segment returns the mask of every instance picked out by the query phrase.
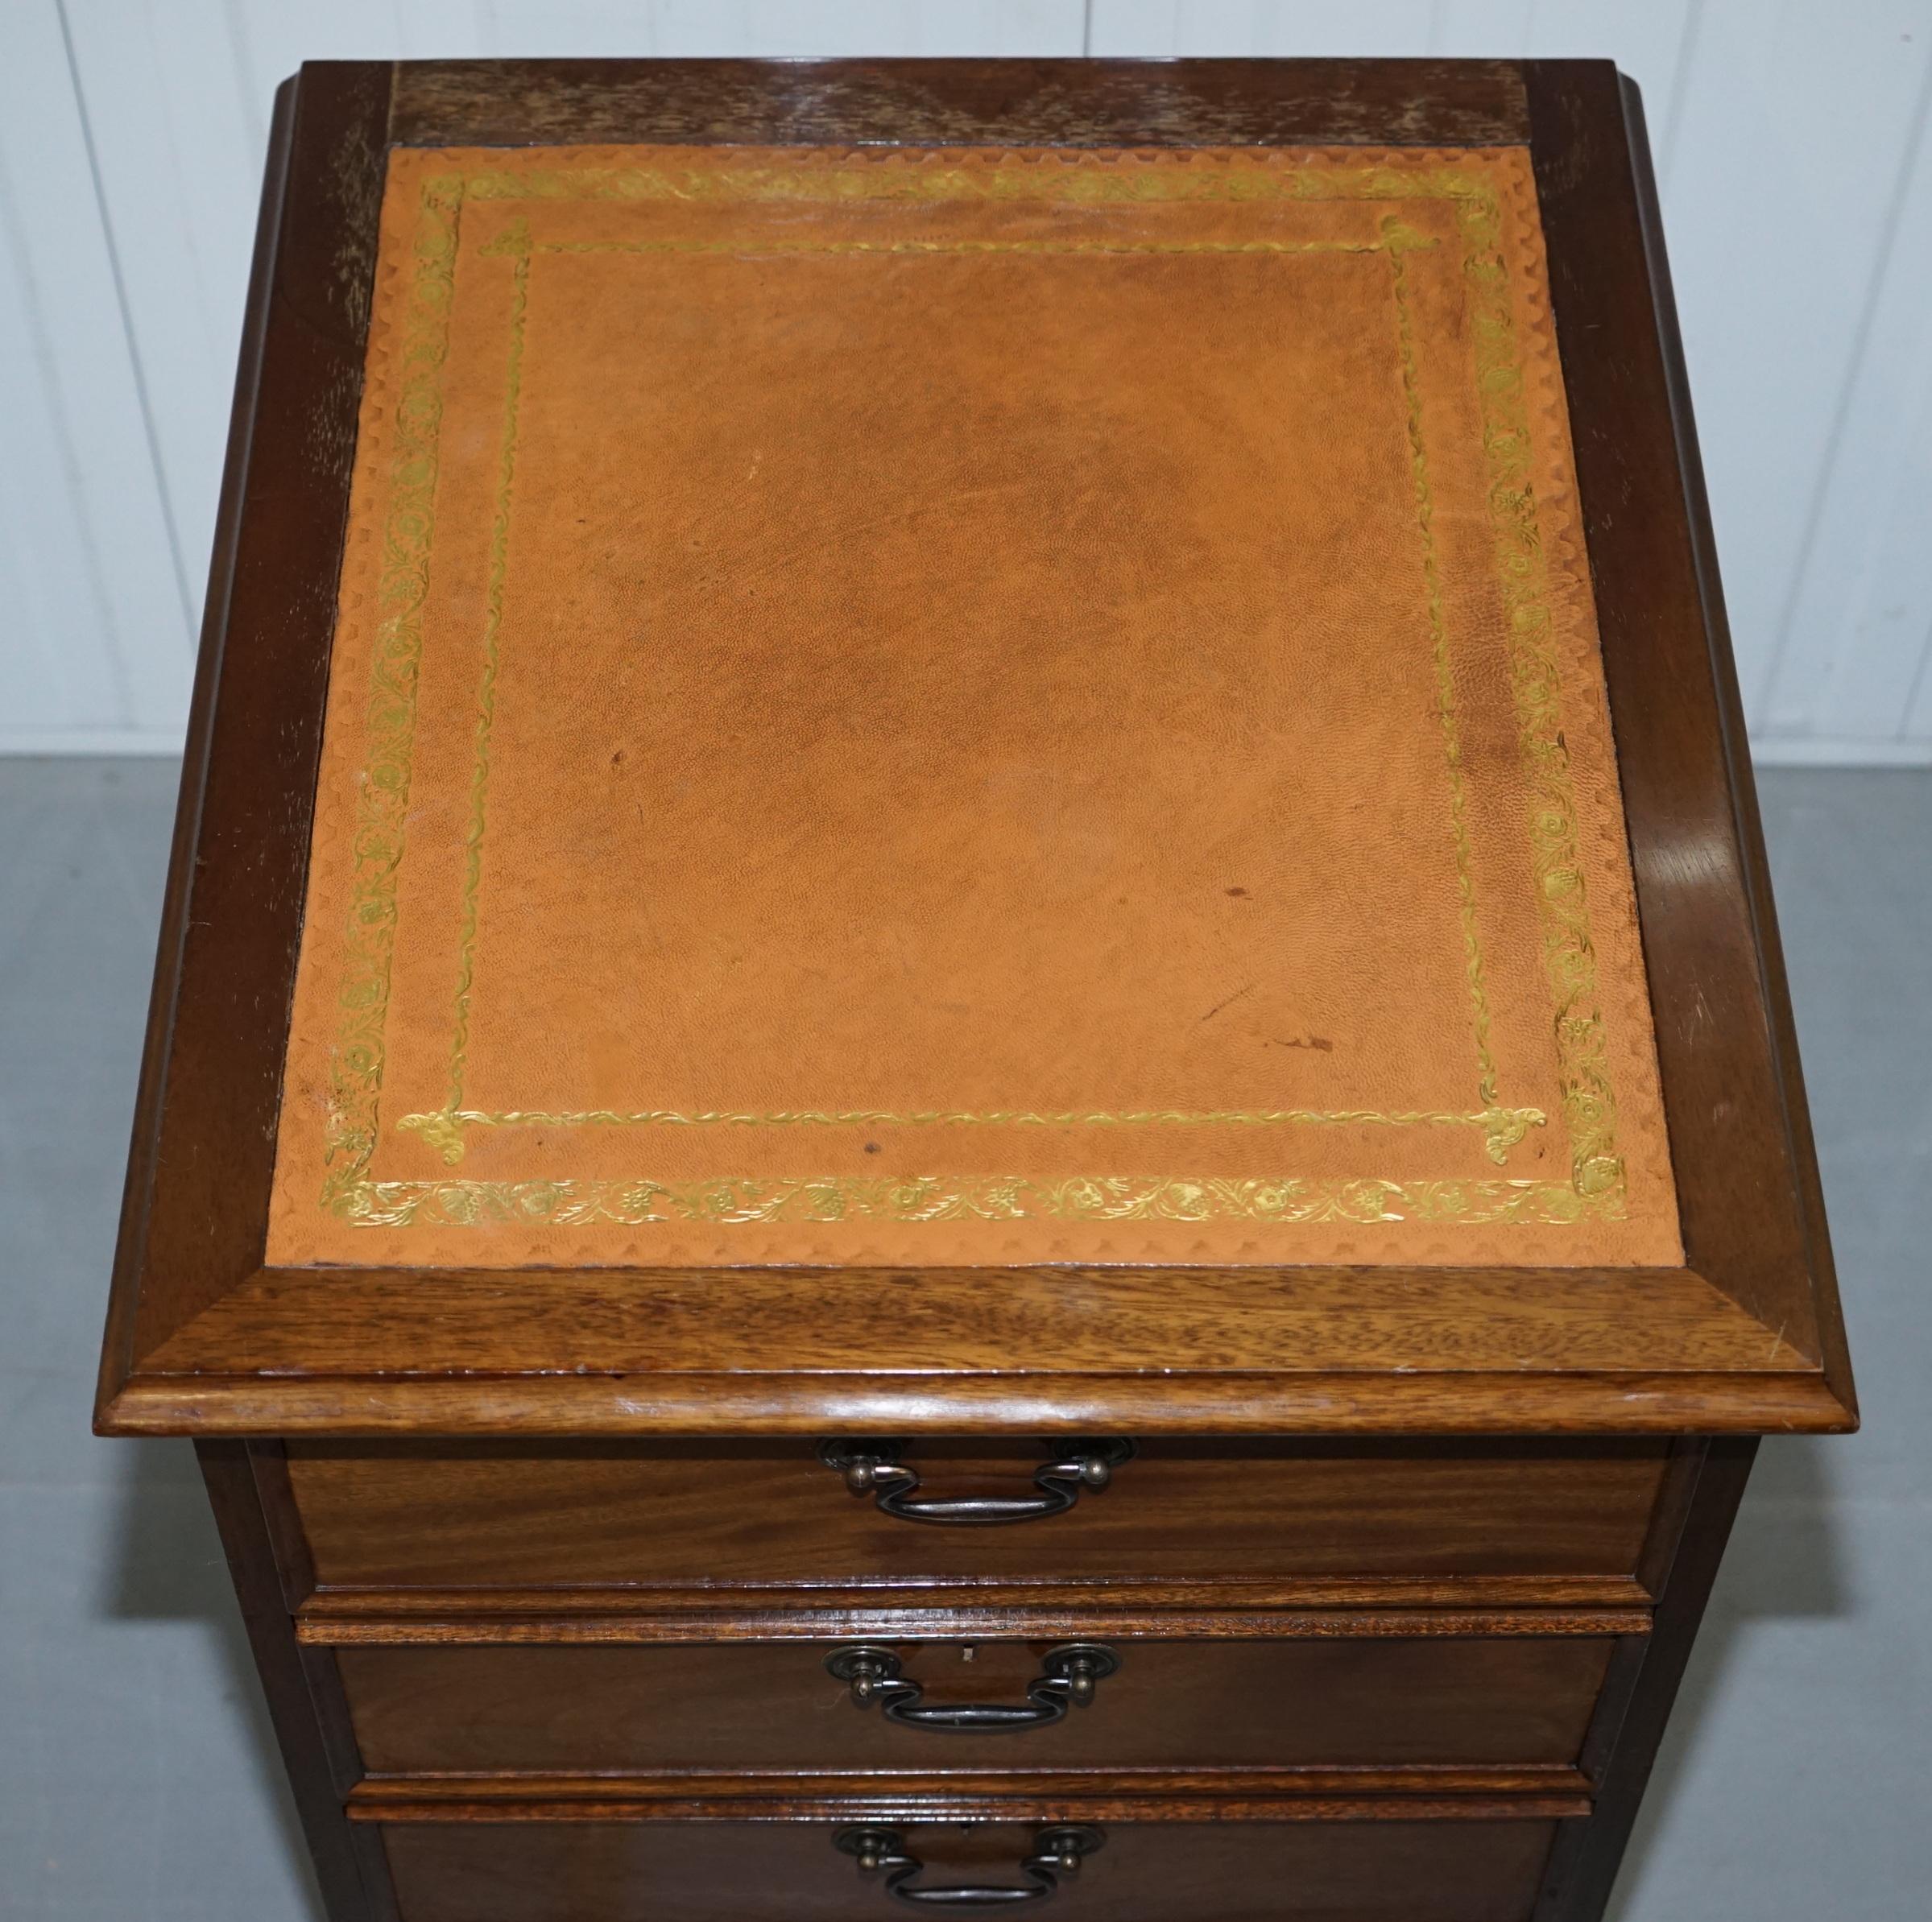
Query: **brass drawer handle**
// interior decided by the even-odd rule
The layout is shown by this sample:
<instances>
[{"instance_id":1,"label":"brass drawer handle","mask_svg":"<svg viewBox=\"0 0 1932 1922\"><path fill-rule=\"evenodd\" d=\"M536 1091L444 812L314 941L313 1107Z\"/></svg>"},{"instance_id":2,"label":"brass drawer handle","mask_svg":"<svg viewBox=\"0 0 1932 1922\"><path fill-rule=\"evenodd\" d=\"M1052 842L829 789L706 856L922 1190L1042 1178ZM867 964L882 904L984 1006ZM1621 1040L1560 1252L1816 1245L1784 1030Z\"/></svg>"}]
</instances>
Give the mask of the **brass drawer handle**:
<instances>
[{"instance_id":1,"label":"brass drawer handle","mask_svg":"<svg viewBox=\"0 0 1932 1922\"><path fill-rule=\"evenodd\" d=\"M1076 1873L1082 1859L1103 1846L1103 1832L1089 1825L1063 1825L1041 1829L1035 1834L1032 1852L1018 1865L1028 1882L1021 1885L961 1885L916 1887L911 1885L926 1865L906 1851L903 1834L894 1829L868 1827L845 1829L835 1837L835 1846L842 1853L854 1856L862 1874L869 1876L884 1871L887 1890L902 1901L920 1904L975 1907L1043 1900L1055 1894L1061 1877Z\"/></svg>"},{"instance_id":2,"label":"brass drawer handle","mask_svg":"<svg viewBox=\"0 0 1932 1922\"><path fill-rule=\"evenodd\" d=\"M1083 1490L1106 1488L1115 1469L1133 1457L1136 1445L1123 1437L1074 1442L1062 1456L1043 1464L1032 1476L1040 1494L1024 1497L983 1496L915 1499L921 1484L919 1473L901 1460L905 1443L886 1439L828 1440L820 1443L819 1459L841 1474L854 1495L871 1493L880 1511L909 1521L945 1524L993 1524L1045 1518L1074 1508Z\"/></svg>"},{"instance_id":3,"label":"brass drawer handle","mask_svg":"<svg viewBox=\"0 0 1932 1922\"><path fill-rule=\"evenodd\" d=\"M926 1704L921 1684L904 1676L900 1657L892 1648L866 1643L841 1647L824 1664L834 1677L849 1684L854 1702L863 1708L878 1703L887 1719L915 1727L957 1732L995 1732L1049 1726L1062 1719L1069 1708L1090 1705L1098 1681L1116 1672L1121 1663L1113 1650L1101 1644L1075 1643L1054 1648L1043 1659L1043 1673L1028 1685L1024 1704Z\"/></svg>"}]
</instances>

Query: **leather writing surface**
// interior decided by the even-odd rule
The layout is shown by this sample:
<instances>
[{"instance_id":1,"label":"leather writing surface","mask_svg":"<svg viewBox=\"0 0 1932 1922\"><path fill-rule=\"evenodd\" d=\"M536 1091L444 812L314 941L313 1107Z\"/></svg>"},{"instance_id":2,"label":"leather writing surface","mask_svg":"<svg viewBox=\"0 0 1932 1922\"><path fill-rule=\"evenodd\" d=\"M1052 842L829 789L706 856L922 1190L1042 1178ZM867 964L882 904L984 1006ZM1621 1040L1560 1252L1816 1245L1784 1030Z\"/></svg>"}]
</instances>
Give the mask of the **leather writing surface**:
<instances>
[{"instance_id":1,"label":"leather writing surface","mask_svg":"<svg viewBox=\"0 0 1932 1922\"><path fill-rule=\"evenodd\" d=\"M1620 803L1528 157L1521 150L1074 151L604 147L392 154L271 1222L278 1263L1673 1263L1681 1258Z\"/></svg>"}]
</instances>

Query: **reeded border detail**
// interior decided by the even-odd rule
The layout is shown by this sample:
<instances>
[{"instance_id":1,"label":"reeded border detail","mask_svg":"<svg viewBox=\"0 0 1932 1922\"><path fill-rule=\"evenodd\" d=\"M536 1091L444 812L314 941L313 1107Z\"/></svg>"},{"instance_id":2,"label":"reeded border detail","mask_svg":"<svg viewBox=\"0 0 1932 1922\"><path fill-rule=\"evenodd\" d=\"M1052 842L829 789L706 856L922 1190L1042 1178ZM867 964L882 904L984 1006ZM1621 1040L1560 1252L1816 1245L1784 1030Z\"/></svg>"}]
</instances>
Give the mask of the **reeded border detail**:
<instances>
[{"instance_id":1,"label":"reeded border detail","mask_svg":"<svg viewBox=\"0 0 1932 1922\"><path fill-rule=\"evenodd\" d=\"M660 165L437 175L424 184L399 361L403 368L379 603L389 609L376 635L337 1040L332 1052L324 1206L357 1225L925 1221L1028 1218L1563 1223L1623 1215L1624 1187L1560 703L1560 676L1531 471L1529 428L1496 188L1453 165L1233 167L1206 155L995 154L962 160L921 153L759 149L759 163L724 173ZM783 1177L769 1180L377 1182L368 1176L378 1139L386 1017L433 515L441 398L461 205L465 195L481 200L572 198L782 200L1036 199L1088 205L1189 200L1450 199L1462 235L1490 482L1487 498L1505 609L1519 737L1533 787L1528 822L1572 1169L1572 1182L1103 1177ZM780 251L1384 253L1390 261L1424 566L1483 1109L1471 1113L1286 1110L1114 1114L724 1113L482 1111L463 1106L462 1072L525 314L532 252L728 251L713 242L533 243L523 221L487 250L515 261L509 372L464 894L465 906L449 1097L443 1110L400 1119L456 1163L468 1126L833 1125L843 1122L1066 1126L1476 1125L1498 1164L1544 1114L1499 1106L1469 862L1466 792L1454 708L1403 254L1428 242L1389 216L1376 242L1065 243L1040 241L785 244Z\"/></svg>"}]
</instances>

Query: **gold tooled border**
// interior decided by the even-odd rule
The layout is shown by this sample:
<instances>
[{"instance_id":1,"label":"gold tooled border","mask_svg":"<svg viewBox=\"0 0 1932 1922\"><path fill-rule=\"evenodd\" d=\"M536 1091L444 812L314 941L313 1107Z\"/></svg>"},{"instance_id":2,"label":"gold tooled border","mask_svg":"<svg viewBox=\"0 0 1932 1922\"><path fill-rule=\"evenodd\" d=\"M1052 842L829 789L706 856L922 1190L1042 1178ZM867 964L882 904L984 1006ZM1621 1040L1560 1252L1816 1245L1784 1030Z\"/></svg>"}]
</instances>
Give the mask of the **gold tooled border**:
<instances>
[{"instance_id":1,"label":"gold tooled border","mask_svg":"<svg viewBox=\"0 0 1932 1922\"><path fill-rule=\"evenodd\" d=\"M424 184L413 248L414 263L397 356L399 386L376 600L379 615L364 718L366 745L355 800L350 897L325 1126L324 1207L352 1214L376 1147L399 868L405 849L424 609L427 601L442 409L440 376L447 353L464 188L460 176L436 176Z\"/></svg>"},{"instance_id":2,"label":"gold tooled border","mask_svg":"<svg viewBox=\"0 0 1932 1922\"><path fill-rule=\"evenodd\" d=\"M663 1182L651 1179L486 1180L364 1183L350 1220L370 1226L610 1224L632 1226L653 1222L730 1225L863 1221L916 1223L1049 1218L1065 1221L1206 1221L1223 1218L1279 1224L1415 1221L1461 1225L1563 1225L1608 1213L1601 1197L1582 1196L1566 1184L1508 1180L1390 1181L1375 1178L1337 1179L1099 1176L1036 1178L791 1176Z\"/></svg>"},{"instance_id":3,"label":"gold tooled border","mask_svg":"<svg viewBox=\"0 0 1932 1922\"><path fill-rule=\"evenodd\" d=\"M1624 1189L1559 703L1560 682L1529 465L1530 440L1497 192L1489 181L1442 164L1216 172L1204 155L1176 169L1115 156L1109 174L1012 155L936 165L925 155L867 155L859 167L838 172L837 152L811 149L757 171L697 174L667 165L434 176L424 182L400 360L403 370L372 687L338 1034L332 1056L323 1205L358 1225L825 1221L1052 1218L1558 1223L1622 1213ZM465 195L484 200L556 197L782 199L1038 197L1088 204L1186 198L1452 199L1462 236L1491 481L1488 498L1508 629L1519 736L1533 787L1529 829L1572 1168L1572 1182L1107 1177L788 1177L772 1179L379 1182L367 1178L378 1137L385 1019L413 738L421 610L427 594L441 398L461 207ZM1390 257L1425 564L1483 1108L1470 1114L1281 1110L1218 1114L868 1115L480 1111L462 1106L462 1072L520 366L532 241L522 221L490 248L516 260L499 505L493 529L485 663L465 863L465 916L449 1100L441 1114L403 1118L456 1161L465 1126L816 1123L855 1119L1039 1125L1478 1125L1498 1162L1542 1114L1498 1105L1468 862L1466 811L1402 256L1421 240L1390 217L1381 242L1348 247ZM1090 250L1078 243L844 243L852 251ZM1330 251L1325 243L1171 243L1151 250ZM595 250L711 250L617 242Z\"/></svg>"}]
</instances>

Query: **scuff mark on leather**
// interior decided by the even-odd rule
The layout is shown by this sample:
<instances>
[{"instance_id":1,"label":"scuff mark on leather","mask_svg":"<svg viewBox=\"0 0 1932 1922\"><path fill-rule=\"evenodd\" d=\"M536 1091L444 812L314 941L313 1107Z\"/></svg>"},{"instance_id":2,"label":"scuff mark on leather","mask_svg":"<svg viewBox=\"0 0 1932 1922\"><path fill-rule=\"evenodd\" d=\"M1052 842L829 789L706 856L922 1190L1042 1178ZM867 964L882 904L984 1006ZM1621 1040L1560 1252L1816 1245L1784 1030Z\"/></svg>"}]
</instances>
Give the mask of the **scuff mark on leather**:
<instances>
[{"instance_id":1,"label":"scuff mark on leather","mask_svg":"<svg viewBox=\"0 0 1932 1922\"><path fill-rule=\"evenodd\" d=\"M1210 1010L1201 1018L1198 1025L1204 1024L1227 1006L1253 991L1256 984L1251 982Z\"/></svg>"}]
</instances>

